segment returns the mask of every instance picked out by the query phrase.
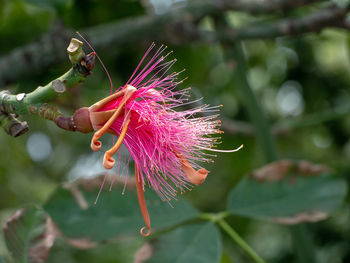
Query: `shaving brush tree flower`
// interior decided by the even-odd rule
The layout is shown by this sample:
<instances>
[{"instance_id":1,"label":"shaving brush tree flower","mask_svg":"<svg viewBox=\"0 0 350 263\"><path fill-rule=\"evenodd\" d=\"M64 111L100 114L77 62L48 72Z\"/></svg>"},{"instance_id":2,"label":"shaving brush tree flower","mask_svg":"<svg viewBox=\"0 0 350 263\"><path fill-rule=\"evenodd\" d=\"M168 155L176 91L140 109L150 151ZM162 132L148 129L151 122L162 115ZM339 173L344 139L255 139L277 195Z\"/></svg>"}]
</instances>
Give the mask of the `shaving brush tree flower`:
<instances>
[{"instance_id":1,"label":"shaving brush tree flower","mask_svg":"<svg viewBox=\"0 0 350 263\"><path fill-rule=\"evenodd\" d=\"M209 172L199 164L212 161L210 151L233 152L239 150L242 146L234 150L219 150L214 148L220 143L220 137L216 136L221 133L219 126L218 113L220 106L214 106L204 105L192 108L189 94L190 88L182 89L177 86L184 81L177 79L181 72L169 73L172 66L177 60L166 60L171 53L163 54L166 49L163 45L154 51L155 43L150 46L126 84L114 91L111 78L98 55L86 40L82 37L94 52L87 55L82 50L82 42L73 38L67 50L73 66L70 71L43 87L38 87L33 93L13 95L3 91L0 95L0 105L7 114L37 114L44 118L55 122L57 126L65 130L86 133L94 132L91 142L91 150L100 152L102 144L99 140L106 132L119 138L104 154L103 165L106 169L112 169L116 164L114 157L123 143L134 161L137 193L140 207L146 226L140 230L145 237L151 233L150 217L148 213L144 196L145 185L150 185L163 201L169 201L175 198L178 192L183 192L203 183ZM50 105L46 102L53 99L68 89L81 83L90 75L97 57L105 69L111 85L111 91L110 95L88 107L83 107L77 110L73 116L66 117L55 107ZM186 110L180 110L182 106L186 106ZM14 123L20 123L13 118ZM128 166L130 159L126 161Z\"/></svg>"},{"instance_id":2,"label":"shaving brush tree flower","mask_svg":"<svg viewBox=\"0 0 350 263\"><path fill-rule=\"evenodd\" d=\"M70 118L71 124L77 131L85 133L95 132L91 141L91 150L100 151L102 144L99 140L106 132L119 137L114 144L104 155L103 166L107 169L113 168L115 164L114 156L123 144L134 159L136 183L140 207L148 232L141 228L141 234L146 236L150 234L151 230L150 220L143 194L145 185L152 187L163 201L168 201L174 198L178 191L182 192L192 187L203 183L209 172L197 163L212 161L206 151L221 151L213 149L219 142L220 137L214 136L223 132L219 131L220 121L217 113L220 106L203 105L195 108L182 111L177 110L179 106L190 105L189 96L190 89L180 89L176 86L183 81L177 81L177 77L182 72L167 73L176 60L165 61L170 53L163 55L166 47L162 46L157 50L153 56L147 57L156 45L152 44L143 57L128 82L110 95L89 107L84 107L77 110L74 115ZM222 152L235 152L240 148Z\"/></svg>"}]
</instances>

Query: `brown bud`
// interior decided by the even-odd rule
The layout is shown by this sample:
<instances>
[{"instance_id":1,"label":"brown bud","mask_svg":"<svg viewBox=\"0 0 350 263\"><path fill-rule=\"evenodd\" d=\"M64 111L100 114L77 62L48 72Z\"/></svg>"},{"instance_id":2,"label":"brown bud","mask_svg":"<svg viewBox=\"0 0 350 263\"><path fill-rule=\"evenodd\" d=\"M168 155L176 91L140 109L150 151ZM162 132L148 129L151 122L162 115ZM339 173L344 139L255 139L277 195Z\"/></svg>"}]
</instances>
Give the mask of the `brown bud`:
<instances>
[{"instance_id":1,"label":"brown bud","mask_svg":"<svg viewBox=\"0 0 350 263\"><path fill-rule=\"evenodd\" d=\"M76 128L73 122L72 117L59 116L54 120L57 126L65 130L72 131L76 131Z\"/></svg>"},{"instance_id":2,"label":"brown bud","mask_svg":"<svg viewBox=\"0 0 350 263\"><path fill-rule=\"evenodd\" d=\"M74 113L73 117L73 121L76 127L76 130L83 133L89 133L93 131L94 130L91 123L90 116L89 108L85 107L79 109Z\"/></svg>"},{"instance_id":3,"label":"brown bud","mask_svg":"<svg viewBox=\"0 0 350 263\"><path fill-rule=\"evenodd\" d=\"M83 57L81 61L81 65L89 72L94 68L95 64L95 58L96 54L95 52L91 52L91 53ZM91 74L90 72L89 74Z\"/></svg>"}]
</instances>

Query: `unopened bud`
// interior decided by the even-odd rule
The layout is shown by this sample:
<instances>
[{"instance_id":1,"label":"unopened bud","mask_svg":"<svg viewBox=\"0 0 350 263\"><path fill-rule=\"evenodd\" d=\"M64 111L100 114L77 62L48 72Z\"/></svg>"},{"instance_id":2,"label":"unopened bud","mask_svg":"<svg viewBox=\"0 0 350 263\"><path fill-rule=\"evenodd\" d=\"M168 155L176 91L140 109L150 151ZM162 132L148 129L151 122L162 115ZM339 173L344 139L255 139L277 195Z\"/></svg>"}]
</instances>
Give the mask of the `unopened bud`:
<instances>
[{"instance_id":1,"label":"unopened bud","mask_svg":"<svg viewBox=\"0 0 350 263\"><path fill-rule=\"evenodd\" d=\"M94 130L91 123L90 116L89 108L85 107L79 109L74 113L73 118L74 125L76 126L76 130L83 133L89 133L93 131Z\"/></svg>"}]
</instances>

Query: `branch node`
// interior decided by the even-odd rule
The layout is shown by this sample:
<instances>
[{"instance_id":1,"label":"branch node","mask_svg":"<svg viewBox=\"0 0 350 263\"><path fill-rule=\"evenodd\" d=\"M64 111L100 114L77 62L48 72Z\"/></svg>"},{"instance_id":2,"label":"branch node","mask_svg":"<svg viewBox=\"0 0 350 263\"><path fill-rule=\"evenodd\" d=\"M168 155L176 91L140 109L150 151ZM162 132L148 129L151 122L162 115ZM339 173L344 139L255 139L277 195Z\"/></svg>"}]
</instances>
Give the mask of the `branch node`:
<instances>
[{"instance_id":1,"label":"branch node","mask_svg":"<svg viewBox=\"0 0 350 263\"><path fill-rule=\"evenodd\" d=\"M52 87L54 91L60 94L65 92L66 91L66 87L64 83L61 80L57 79L53 81L52 82Z\"/></svg>"},{"instance_id":2,"label":"branch node","mask_svg":"<svg viewBox=\"0 0 350 263\"><path fill-rule=\"evenodd\" d=\"M38 110L38 115L45 119L55 121L56 118L63 115L62 114L62 113L57 110L59 109L55 106L51 105L47 103L44 103Z\"/></svg>"},{"instance_id":3,"label":"branch node","mask_svg":"<svg viewBox=\"0 0 350 263\"><path fill-rule=\"evenodd\" d=\"M16 95L16 97L17 101L21 101L25 98L26 94L27 93L20 93Z\"/></svg>"},{"instance_id":4,"label":"branch node","mask_svg":"<svg viewBox=\"0 0 350 263\"><path fill-rule=\"evenodd\" d=\"M68 47L67 48L67 52L69 56L69 58L72 64L77 64L85 55L85 54L82 48L83 43L79 40L75 38L72 38Z\"/></svg>"},{"instance_id":5,"label":"branch node","mask_svg":"<svg viewBox=\"0 0 350 263\"><path fill-rule=\"evenodd\" d=\"M21 122L16 119L15 120L17 121L13 121L9 127L9 134L13 137L17 137L25 133L29 130L29 127L26 121Z\"/></svg>"},{"instance_id":6,"label":"branch node","mask_svg":"<svg viewBox=\"0 0 350 263\"><path fill-rule=\"evenodd\" d=\"M4 90L0 92L0 99L3 100L7 97L6 96L10 95L10 91L8 90Z\"/></svg>"},{"instance_id":7,"label":"branch node","mask_svg":"<svg viewBox=\"0 0 350 263\"><path fill-rule=\"evenodd\" d=\"M7 114L3 113L1 114L0 115L0 124L7 134L8 134L13 137L17 137L23 134L29 130L29 127L26 121L22 122L17 119L14 114Z\"/></svg>"}]
</instances>

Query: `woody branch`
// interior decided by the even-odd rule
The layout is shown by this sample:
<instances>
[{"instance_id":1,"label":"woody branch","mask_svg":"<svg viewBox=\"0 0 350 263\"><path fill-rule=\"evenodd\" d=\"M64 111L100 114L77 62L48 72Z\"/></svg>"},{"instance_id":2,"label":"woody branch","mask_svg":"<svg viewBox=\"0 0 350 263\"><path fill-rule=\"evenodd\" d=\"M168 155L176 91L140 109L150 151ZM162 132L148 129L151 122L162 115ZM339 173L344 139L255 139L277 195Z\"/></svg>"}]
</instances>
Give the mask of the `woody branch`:
<instances>
[{"instance_id":1,"label":"woody branch","mask_svg":"<svg viewBox=\"0 0 350 263\"><path fill-rule=\"evenodd\" d=\"M190 0L185 7L179 8L162 15L148 15L124 19L108 24L82 30L96 49L105 49L111 51L117 47L125 44L136 43L146 40L157 40L161 34L162 41L175 44L199 41L210 43L218 41L229 43L245 39L272 38L280 36L300 35L309 32L318 32L324 28L331 27L350 29L350 25L346 19L346 14L349 10L349 5L341 6L330 3L316 13L303 15L292 19L285 18L286 12L302 6L324 1L318 0L226 0ZM32 74L33 67L38 72L43 71L49 65L64 59L64 44L74 32L64 28L56 28L55 32L45 35L38 41L19 48L7 55L0 58L0 86L7 85ZM239 29L228 28L214 32L201 31L198 27L198 21L204 17L219 14L223 14L229 11L241 11L256 15L275 14L277 21L256 24L249 24ZM42 52L42 46L46 47L44 56L39 56Z\"/></svg>"}]
</instances>

